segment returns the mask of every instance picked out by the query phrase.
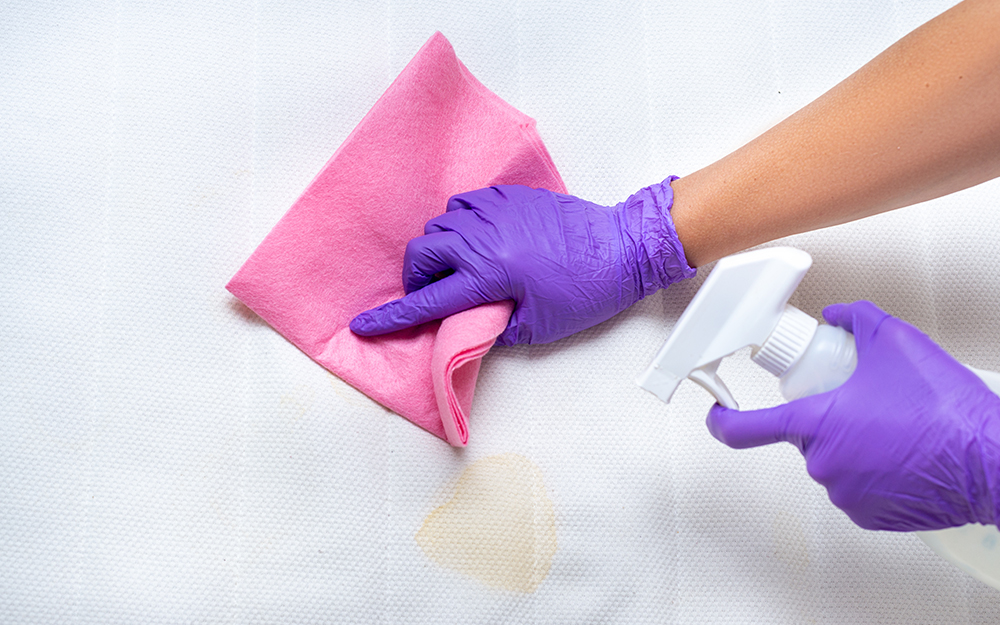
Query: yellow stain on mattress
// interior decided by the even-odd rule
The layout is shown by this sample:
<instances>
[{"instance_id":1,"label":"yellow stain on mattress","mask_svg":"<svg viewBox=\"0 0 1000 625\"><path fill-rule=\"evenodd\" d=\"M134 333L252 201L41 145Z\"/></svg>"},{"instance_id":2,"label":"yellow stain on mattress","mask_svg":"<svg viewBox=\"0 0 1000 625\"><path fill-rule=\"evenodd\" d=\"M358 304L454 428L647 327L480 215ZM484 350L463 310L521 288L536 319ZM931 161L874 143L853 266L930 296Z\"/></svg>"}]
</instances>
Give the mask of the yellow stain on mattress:
<instances>
[{"instance_id":1,"label":"yellow stain on mattress","mask_svg":"<svg viewBox=\"0 0 1000 625\"><path fill-rule=\"evenodd\" d=\"M293 421L297 421L306 415L306 413L312 409L314 402L314 392L312 388L304 384L299 384L293 391L283 394L280 399L280 406L283 412L289 413Z\"/></svg>"},{"instance_id":2,"label":"yellow stain on mattress","mask_svg":"<svg viewBox=\"0 0 1000 625\"><path fill-rule=\"evenodd\" d=\"M526 593L534 592L547 576L557 549L554 508L543 483L541 471L528 458L510 453L481 459L467 468L460 478L454 495L450 501L431 512L416 535L417 544L429 558L442 566L472 577L491 587Z\"/></svg>"},{"instance_id":3,"label":"yellow stain on mattress","mask_svg":"<svg viewBox=\"0 0 1000 625\"><path fill-rule=\"evenodd\" d=\"M367 399L362 393L331 373L330 378L331 385L336 395L342 399L348 404L354 407L366 407L362 398Z\"/></svg>"}]
</instances>

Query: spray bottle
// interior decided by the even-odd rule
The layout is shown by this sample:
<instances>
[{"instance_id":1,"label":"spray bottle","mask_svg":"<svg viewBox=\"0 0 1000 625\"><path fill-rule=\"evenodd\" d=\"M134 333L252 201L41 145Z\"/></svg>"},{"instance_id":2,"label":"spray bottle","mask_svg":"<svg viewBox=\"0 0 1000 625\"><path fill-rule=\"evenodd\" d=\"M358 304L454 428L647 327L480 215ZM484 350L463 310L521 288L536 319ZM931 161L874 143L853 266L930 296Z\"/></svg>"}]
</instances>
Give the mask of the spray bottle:
<instances>
[{"instance_id":1,"label":"spray bottle","mask_svg":"<svg viewBox=\"0 0 1000 625\"><path fill-rule=\"evenodd\" d=\"M707 389L723 407L738 409L738 404L717 373L721 359L747 346L752 347L751 360L779 378L780 392L788 401L834 389L846 381L854 371L857 361L854 336L839 327L820 324L810 316L787 303L813 262L809 253L790 247L774 247L730 256L720 260L679 319L670 335L650 365L636 382L668 403L682 380L689 379ZM1000 589L1000 533L995 526L972 525L918 534L932 549L978 579ZM970 368L995 392L1000 393L1000 374Z\"/></svg>"}]
</instances>

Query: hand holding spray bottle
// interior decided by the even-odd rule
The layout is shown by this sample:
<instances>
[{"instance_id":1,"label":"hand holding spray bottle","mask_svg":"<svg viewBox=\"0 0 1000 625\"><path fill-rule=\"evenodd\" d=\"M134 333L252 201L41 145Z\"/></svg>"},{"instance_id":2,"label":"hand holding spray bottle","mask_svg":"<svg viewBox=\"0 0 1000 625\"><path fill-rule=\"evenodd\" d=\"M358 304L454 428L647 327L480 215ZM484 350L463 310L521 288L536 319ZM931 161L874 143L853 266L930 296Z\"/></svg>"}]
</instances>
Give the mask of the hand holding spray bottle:
<instances>
[{"instance_id":1,"label":"hand holding spray bottle","mask_svg":"<svg viewBox=\"0 0 1000 625\"><path fill-rule=\"evenodd\" d=\"M714 436L733 447L749 447L780 441L793 442L804 455L810 475L826 487L832 501L864 528L903 531L952 528L919 534L935 550L981 580L1000 588L1000 555L996 550L1000 533L996 528L1000 495L1000 374L970 369L958 363L919 330L866 302L831 306L823 314L832 325L823 325L786 303L811 265L811 256L794 248L770 248L722 258L678 321L664 345L638 383L668 403L680 381L688 377L705 388L719 401L709 414L708 425ZM752 360L780 378L779 388L790 404L742 413L717 372L721 359L746 346L753 346Z\"/></svg>"}]
</instances>

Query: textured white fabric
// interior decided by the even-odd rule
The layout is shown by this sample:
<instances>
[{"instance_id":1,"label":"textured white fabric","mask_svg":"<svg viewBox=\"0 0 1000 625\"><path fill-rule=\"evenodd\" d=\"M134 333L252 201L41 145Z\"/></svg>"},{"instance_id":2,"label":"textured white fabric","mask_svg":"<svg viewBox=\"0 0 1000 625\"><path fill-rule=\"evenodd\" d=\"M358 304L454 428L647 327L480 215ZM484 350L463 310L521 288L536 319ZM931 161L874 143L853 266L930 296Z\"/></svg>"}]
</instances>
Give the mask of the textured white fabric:
<instances>
[{"instance_id":1,"label":"textured white fabric","mask_svg":"<svg viewBox=\"0 0 1000 625\"><path fill-rule=\"evenodd\" d=\"M913 536L861 531L830 504L790 445L735 452L714 441L703 426L710 396L686 382L669 408L633 384L706 274L656 295L599 327L553 345L494 350L483 363L468 449L460 452L380 407L313 363L227 294L223 286L425 40L440 29L478 79L533 117L572 193L609 204L669 174L684 175L727 153L833 85L904 33L953 4L952 0L542 2L528 0L340 2L293 0L163 2L23 0L5 3L0 30L0 620L7 623L996 623L1000 617L1000 595L942 561ZM921 327L963 362L1000 371L999 180L948 198L787 241L812 253L816 263L792 302L815 317L826 303L868 298ZM528 458L540 471L555 513L558 546L548 576L533 594L497 590L425 557L414 538L428 514L448 500L462 471L478 459L510 453ZM778 403L777 384L742 353L723 364L722 375L746 408Z\"/></svg>"}]
</instances>

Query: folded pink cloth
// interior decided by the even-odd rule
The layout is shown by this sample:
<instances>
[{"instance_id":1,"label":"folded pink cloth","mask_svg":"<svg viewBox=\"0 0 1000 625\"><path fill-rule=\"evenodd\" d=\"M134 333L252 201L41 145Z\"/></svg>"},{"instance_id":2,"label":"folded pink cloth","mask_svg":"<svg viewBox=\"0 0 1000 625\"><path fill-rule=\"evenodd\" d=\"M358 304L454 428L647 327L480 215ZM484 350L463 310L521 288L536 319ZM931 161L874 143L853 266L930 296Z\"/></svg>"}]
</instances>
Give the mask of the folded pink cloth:
<instances>
[{"instance_id":1,"label":"folded pink cloth","mask_svg":"<svg viewBox=\"0 0 1000 625\"><path fill-rule=\"evenodd\" d=\"M514 305L508 301L480 306L443 320L379 337L358 337L347 326L356 314L402 296L402 258L407 241L422 234L425 221L443 212L450 195L496 184L521 184L565 193L565 187L530 119L509 105L476 80L458 59L446 38L438 32L430 38L336 152L316 178L227 285L227 289L314 360L379 403L456 446L468 444L467 416L471 407L480 361L506 326Z\"/></svg>"}]
</instances>

